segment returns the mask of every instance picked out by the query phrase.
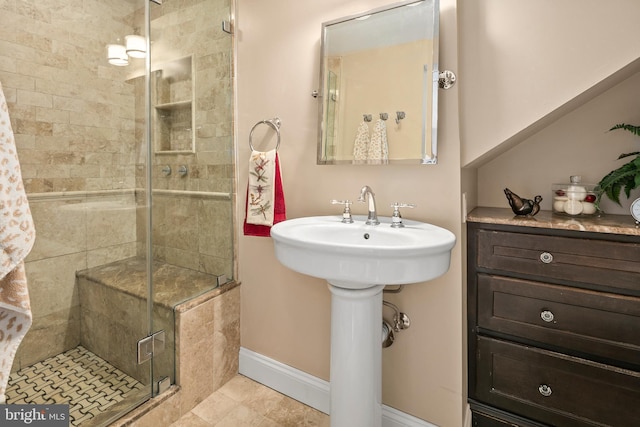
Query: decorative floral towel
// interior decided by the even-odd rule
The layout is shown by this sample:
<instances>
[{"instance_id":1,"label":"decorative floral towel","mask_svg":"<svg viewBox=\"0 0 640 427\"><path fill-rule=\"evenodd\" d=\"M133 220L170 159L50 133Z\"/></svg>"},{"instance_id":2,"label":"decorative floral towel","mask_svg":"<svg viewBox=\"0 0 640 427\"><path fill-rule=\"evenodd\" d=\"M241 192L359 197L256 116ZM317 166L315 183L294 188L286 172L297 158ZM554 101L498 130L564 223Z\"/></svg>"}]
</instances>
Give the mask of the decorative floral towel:
<instances>
[{"instance_id":1,"label":"decorative floral towel","mask_svg":"<svg viewBox=\"0 0 640 427\"><path fill-rule=\"evenodd\" d=\"M367 159L368 151L370 142L369 129L367 123L363 120L358 127L354 144L353 155L354 163L364 163Z\"/></svg>"},{"instance_id":2,"label":"decorative floral towel","mask_svg":"<svg viewBox=\"0 0 640 427\"><path fill-rule=\"evenodd\" d=\"M14 137L9 117L7 103L0 83L0 403L5 403L5 392L13 360L18 347L31 324L32 320L24 264L24 260L30 251L35 241L35 231L27 198L24 190Z\"/></svg>"},{"instance_id":3,"label":"decorative floral towel","mask_svg":"<svg viewBox=\"0 0 640 427\"><path fill-rule=\"evenodd\" d=\"M375 124L368 150L367 157L369 163L385 163L388 159L388 145L386 125L385 121L381 119L378 119Z\"/></svg>"},{"instance_id":4,"label":"decorative floral towel","mask_svg":"<svg viewBox=\"0 0 640 427\"><path fill-rule=\"evenodd\" d=\"M261 152L253 151L250 158L249 167L249 175L246 205L246 216L244 224L244 235L269 237L271 226L286 219L286 209L283 190L279 157L275 149L268 152Z\"/></svg>"}]
</instances>

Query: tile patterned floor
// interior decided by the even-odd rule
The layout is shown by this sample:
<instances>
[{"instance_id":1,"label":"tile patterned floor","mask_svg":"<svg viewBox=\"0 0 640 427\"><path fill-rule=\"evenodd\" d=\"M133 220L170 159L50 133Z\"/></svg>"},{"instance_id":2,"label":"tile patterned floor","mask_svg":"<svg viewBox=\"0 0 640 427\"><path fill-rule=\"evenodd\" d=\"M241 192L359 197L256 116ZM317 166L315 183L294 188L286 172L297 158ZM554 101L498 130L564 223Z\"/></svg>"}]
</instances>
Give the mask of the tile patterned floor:
<instances>
[{"instance_id":1,"label":"tile patterned floor","mask_svg":"<svg viewBox=\"0 0 640 427\"><path fill-rule=\"evenodd\" d=\"M145 386L79 345L73 349L55 356L11 374L6 393L8 404L57 404L70 403L71 426L76 426L103 413L129 395L144 392Z\"/></svg>"},{"instance_id":2,"label":"tile patterned floor","mask_svg":"<svg viewBox=\"0 0 640 427\"><path fill-rule=\"evenodd\" d=\"M266 427L329 427L329 416L241 375L238 375L170 426L172 427L243 427L247 426Z\"/></svg>"},{"instance_id":3,"label":"tile patterned floor","mask_svg":"<svg viewBox=\"0 0 640 427\"><path fill-rule=\"evenodd\" d=\"M7 392L7 404L45 404L70 403L71 426L91 423L129 395L146 392L146 387L86 349L80 346L14 373L10 376ZM242 427L246 426L267 427L329 427L329 416L241 375L237 375L170 427Z\"/></svg>"}]
</instances>

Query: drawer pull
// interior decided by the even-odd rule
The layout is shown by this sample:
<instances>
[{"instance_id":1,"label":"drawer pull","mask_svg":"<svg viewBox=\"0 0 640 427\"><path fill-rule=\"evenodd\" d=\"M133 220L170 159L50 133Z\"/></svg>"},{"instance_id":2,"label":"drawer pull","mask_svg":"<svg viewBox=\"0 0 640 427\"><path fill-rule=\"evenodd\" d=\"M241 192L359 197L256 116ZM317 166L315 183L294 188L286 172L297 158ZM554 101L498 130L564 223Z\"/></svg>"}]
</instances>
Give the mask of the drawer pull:
<instances>
[{"instance_id":1,"label":"drawer pull","mask_svg":"<svg viewBox=\"0 0 640 427\"><path fill-rule=\"evenodd\" d=\"M545 310L540 313L540 316L543 321L548 323L553 321L554 319L554 315L551 311L547 310Z\"/></svg>"},{"instance_id":2,"label":"drawer pull","mask_svg":"<svg viewBox=\"0 0 640 427\"><path fill-rule=\"evenodd\" d=\"M551 395L552 393L552 388L545 384L541 384L538 389L541 395L547 397Z\"/></svg>"},{"instance_id":3,"label":"drawer pull","mask_svg":"<svg viewBox=\"0 0 640 427\"><path fill-rule=\"evenodd\" d=\"M553 260L553 256L551 253L547 252L542 252L539 257L540 259L543 263L548 264L552 262Z\"/></svg>"}]
</instances>

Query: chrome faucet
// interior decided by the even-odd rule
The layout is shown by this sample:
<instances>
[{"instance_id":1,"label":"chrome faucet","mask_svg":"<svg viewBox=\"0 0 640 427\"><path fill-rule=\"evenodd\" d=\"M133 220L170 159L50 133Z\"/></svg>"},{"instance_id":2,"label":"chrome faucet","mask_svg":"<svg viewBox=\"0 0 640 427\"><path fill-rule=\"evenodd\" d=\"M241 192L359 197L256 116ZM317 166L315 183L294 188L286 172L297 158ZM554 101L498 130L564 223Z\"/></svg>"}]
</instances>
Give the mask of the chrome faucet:
<instances>
[{"instance_id":1,"label":"chrome faucet","mask_svg":"<svg viewBox=\"0 0 640 427\"><path fill-rule=\"evenodd\" d=\"M368 225L376 225L380 224L377 215L375 200L375 195L371 188L367 184L361 188L359 199L358 197L358 202L367 202L366 198L368 194L368 217L365 223Z\"/></svg>"}]
</instances>

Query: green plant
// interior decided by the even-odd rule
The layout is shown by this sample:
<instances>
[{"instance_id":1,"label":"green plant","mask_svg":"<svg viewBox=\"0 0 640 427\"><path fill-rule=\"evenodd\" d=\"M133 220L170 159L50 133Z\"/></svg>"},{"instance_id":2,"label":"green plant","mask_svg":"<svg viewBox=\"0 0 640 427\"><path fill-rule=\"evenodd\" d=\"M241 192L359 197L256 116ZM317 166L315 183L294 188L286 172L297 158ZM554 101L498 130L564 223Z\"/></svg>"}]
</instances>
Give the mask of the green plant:
<instances>
[{"instance_id":1,"label":"green plant","mask_svg":"<svg viewBox=\"0 0 640 427\"><path fill-rule=\"evenodd\" d=\"M640 151L620 154L619 159L636 156L634 159L626 163L620 167L610 172L599 181L598 186L598 198L596 204L598 207L602 196L605 195L611 200L620 205L620 193L622 189L628 199L632 190L640 187ZM640 126L636 126L627 124L617 124L609 130L611 131L621 129L627 130L637 136L640 136Z\"/></svg>"}]
</instances>

